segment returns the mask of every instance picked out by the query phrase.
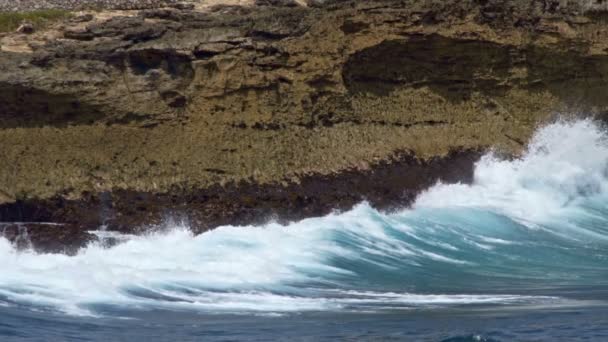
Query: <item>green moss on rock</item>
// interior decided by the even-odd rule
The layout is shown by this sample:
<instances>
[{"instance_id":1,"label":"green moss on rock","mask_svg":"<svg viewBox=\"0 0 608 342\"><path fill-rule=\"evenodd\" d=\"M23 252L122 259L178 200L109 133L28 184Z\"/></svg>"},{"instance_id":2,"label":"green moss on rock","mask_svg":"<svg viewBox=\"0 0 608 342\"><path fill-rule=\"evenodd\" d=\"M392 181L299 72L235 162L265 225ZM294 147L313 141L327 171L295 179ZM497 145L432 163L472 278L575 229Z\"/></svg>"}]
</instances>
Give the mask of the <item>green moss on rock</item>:
<instances>
[{"instance_id":1,"label":"green moss on rock","mask_svg":"<svg viewBox=\"0 0 608 342\"><path fill-rule=\"evenodd\" d=\"M42 29L52 23L65 19L70 16L70 12L65 10L55 9L48 9L44 10L39 10L28 12L0 12L0 32L11 32L17 29L22 23L26 22L32 24L37 29Z\"/></svg>"}]
</instances>

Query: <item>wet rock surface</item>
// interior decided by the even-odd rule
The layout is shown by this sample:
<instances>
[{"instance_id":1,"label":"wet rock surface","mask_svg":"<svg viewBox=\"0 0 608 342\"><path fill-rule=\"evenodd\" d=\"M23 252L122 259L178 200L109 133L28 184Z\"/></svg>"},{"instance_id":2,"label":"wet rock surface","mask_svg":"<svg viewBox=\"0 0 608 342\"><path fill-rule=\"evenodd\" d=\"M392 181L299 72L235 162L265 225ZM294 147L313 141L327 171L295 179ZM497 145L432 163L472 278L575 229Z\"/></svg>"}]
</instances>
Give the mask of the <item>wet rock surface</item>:
<instances>
[{"instance_id":1,"label":"wet rock surface","mask_svg":"<svg viewBox=\"0 0 608 342\"><path fill-rule=\"evenodd\" d=\"M88 193L78 200L71 200L60 197L43 200L24 200L0 206L0 229L1 234L19 247L32 248L40 252L74 253L91 242L101 240L89 231L101 230L131 234L143 233L166 228L166 222L184 222L197 234L222 225L243 225L262 224L271 220L285 223L306 218L326 215L334 211L347 210L364 200L377 208L390 211L402 208L412 203L418 193L439 181L450 183L461 182L468 183L472 182L474 162L480 157L481 151L466 151L456 151L444 157L422 161L407 153L398 154L389 162L383 162L372 166L368 171L348 170L332 176L312 175L300 179L298 183L270 184L262 185L249 182L234 183L187 192L157 193L137 192L126 190L98 193Z\"/></svg>"},{"instance_id":2,"label":"wet rock surface","mask_svg":"<svg viewBox=\"0 0 608 342\"><path fill-rule=\"evenodd\" d=\"M39 250L73 252L96 237L87 232L103 226L108 230L136 234L171 217L185 217L197 233L224 224L252 224L272 218L284 221L325 214L334 209L346 209L364 199L383 209L410 204L416 193L440 179L451 182L470 181L473 164L479 154L491 148L512 157L520 153L536 127L562 113L604 116L608 113L608 16L599 8L580 1L410 1L308 1L255 1L250 6L220 5L208 7L172 6L114 13L105 19L74 17L48 30L21 37L0 36L0 219L10 240L20 245L25 229L30 242Z\"/></svg>"}]
</instances>

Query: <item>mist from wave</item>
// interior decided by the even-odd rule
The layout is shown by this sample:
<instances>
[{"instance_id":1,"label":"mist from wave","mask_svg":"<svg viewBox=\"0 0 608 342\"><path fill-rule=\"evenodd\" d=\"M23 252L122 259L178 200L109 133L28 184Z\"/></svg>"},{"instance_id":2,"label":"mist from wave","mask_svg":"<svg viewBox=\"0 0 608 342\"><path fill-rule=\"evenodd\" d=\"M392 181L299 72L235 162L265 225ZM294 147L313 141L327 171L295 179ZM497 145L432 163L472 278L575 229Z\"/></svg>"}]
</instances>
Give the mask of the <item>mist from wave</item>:
<instances>
[{"instance_id":1,"label":"mist from wave","mask_svg":"<svg viewBox=\"0 0 608 342\"><path fill-rule=\"evenodd\" d=\"M369 312L487 305L538 306L574 305L576 300L565 294L572 289L606 288L608 284L608 170L608 145L604 131L591 120L554 123L539 130L522 158L506 161L488 153L477 163L473 185L437 185L420 195L413 208L391 213L380 213L364 202L348 212L298 221L285 226L273 223L255 227L226 226L194 237L185 223L167 223L165 231L144 236L117 236L124 242L109 248L94 243L73 256L18 251L6 240L0 238L0 257L4 261L0 278L0 306L14 306L59 311L77 315L102 315L119 310L173 309L212 313L252 313L275 314L312 311Z\"/></svg>"}]
</instances>

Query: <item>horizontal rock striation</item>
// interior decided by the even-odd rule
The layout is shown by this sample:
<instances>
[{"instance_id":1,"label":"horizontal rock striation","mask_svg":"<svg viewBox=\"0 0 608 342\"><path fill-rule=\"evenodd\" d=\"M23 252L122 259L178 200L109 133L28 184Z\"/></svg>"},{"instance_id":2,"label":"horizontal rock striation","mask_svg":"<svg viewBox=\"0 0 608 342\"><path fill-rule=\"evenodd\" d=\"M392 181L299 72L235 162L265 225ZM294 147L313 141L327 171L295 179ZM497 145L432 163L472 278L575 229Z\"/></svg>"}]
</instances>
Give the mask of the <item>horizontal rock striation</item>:
<instances>
[{"instance_id":1,"label":"horizontal rock striation","mask_svg":"<svg viewBox=\"0 0 608 342\"><path fill-rule=\"evenodd\" d=\"M310 2L262 1L252 6L216 6L202 10L179 6L127 12L86 22L71 21L26 37L10 35L0 41L0 220L11 240L22 239L24 228L37 249L73 251L95 237L85 232L104 226L111 231L138 232L171 216L187 218L196 232L231 223L248 224L270 219L287 220L325 214L334 209L346 209L364 198L382 209L409 204L416 193L440 179L453 182L470 180L473 164L481 152L491 149L515 157L538 125L562 113L605 116L608 111L608 17L598 8L581 7L581 2L547 1L416 1L376 0ZM24 42L20 49L13 47L15 41Z\"/></svg>"},{"instance_id":2,"label":"horizontal rock striation","mask_svg":"<svg viewBox=\"0 0 608 342\"><path fill-rule=\"evenodd\" d=\"M185 2L176 0L0 0L0 12L19 12L53 9L72 10L92 9L101 10L128 10L147 9L163 7L170 5Z\"/></svg>"},{"instance_id":3,"label":"horizontal rock striation","mask_svg":"<svg viewBox=\"0 0 608 342\"><path fill-rule=\"evenodd\" d=\"M186 191L180 190L167 193L138 192L130 190L117 190L110 192L87 193L78 199L67 199L60 196L43 200L22 200L0 206L0 216L6 223L0 223L0 233L20 247L34 248L45 252L74 253L80 248L93 241L111 244L112 240L102 239L88 231L99 230L129 234L136 234L163 229L168 221L185 223L197 234L222 225L242 225L261 224L271 220L285 223L309 217L322 216L335 211L346 210L363 201L367 201L375 207L385 210L396 209L412 203L418 193L440 180L447 183L472 181L474 164L482 151L454 151L444 157L422 161L405 152L397 155L390 161L381 162L366 171L353 169L332 175L310 175L302 177L297 183L263 184L244 182L213 186L203 189Z\"/></svg>"}]
</instances>

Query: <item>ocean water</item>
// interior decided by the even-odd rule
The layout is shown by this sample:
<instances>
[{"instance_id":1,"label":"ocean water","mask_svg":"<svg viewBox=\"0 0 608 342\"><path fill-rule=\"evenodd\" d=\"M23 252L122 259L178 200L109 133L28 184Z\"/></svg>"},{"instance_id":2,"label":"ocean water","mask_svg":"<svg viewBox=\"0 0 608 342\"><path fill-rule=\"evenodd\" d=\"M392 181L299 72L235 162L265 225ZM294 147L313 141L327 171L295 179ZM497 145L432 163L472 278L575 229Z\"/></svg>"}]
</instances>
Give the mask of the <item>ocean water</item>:
<instances>
[{"instance_id":1,"label":"ocean water","mask_svg":"<svg viewBox=\"0 0 608 342\"><path fill-rule=\"evenodd\" d=\"M271 223L261 226L239 227L225 226L198 236L190 235L187 222L167 221L165 230L145 236L114 236L123 242L110 248L94 243L74 256L18 251L0 237L0 341L198 341L273 340L306 341L336 340L419 341L608 341L608 134L593 120L555 122L538 130L522 159L504 161L489 153L476 164L474 184L436 185L420 195L412 208L388 213L379 212L364 202L349 211L282 225Z\"/></svg>"}]
</instances>

